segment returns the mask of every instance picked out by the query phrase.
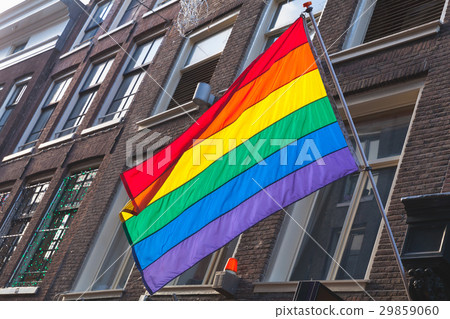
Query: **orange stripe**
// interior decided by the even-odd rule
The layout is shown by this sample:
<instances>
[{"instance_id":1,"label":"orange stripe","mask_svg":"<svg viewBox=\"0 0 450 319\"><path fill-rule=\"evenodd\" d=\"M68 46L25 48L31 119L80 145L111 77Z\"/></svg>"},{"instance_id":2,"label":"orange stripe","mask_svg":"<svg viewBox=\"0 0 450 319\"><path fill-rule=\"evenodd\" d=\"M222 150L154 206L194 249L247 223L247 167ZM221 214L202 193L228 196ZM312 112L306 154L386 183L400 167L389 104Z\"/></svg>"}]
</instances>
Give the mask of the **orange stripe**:
<instances>
[{"instance_id":1,"label":"orange stripe","mask_svg":"<svg viewBox=\"0 0 450 319\"><path fill-rule=\"evenodd\" d=\"M272 67L266 72L235 93L226 106L217 116L211 124L201 135L198 139L206 139L232 123L248 108L267 97L272 92L290 82L294 79L317 68L315 61L308 43L305 43L291 52L281 59L274 63Z\"/></svg>"}]
</instances>

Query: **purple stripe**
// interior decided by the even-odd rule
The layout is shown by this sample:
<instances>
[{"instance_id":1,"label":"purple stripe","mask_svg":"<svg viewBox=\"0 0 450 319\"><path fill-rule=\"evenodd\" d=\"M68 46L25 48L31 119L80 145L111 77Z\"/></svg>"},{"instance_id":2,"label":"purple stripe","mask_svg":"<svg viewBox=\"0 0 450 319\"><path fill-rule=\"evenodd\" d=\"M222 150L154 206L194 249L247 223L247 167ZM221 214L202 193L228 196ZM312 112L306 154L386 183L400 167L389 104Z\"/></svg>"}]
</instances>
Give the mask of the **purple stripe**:
<instances>
[{"instance_id":1,"label":"purple stripe","mask_svg":"<svg viewBox=\"0 0 450 319\"><path fill-rule=\"evenodd\" d=\"M289 175L266 188L224 215L212 222L190 237L184 240L142 271L142 277L149 293L154 293L176 277L191 267L203 258L225 245L234 238L258 222L281 209L279 205L285 207L336 180L359 170L348 148L344 148L323 158L327 165L321 165L315 162ZM255 181L258 182L258 177L254 176Z\"/></svg>"}]
</instances>

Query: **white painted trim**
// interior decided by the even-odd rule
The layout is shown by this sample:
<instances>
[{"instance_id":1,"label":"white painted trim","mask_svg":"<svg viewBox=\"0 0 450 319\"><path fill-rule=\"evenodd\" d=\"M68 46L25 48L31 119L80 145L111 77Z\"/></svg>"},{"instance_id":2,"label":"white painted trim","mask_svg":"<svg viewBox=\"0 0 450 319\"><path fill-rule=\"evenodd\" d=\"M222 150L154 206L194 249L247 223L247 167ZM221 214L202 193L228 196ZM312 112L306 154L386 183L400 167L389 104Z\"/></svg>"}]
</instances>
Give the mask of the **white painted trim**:
<instances>
[{"instance_id":1,"label":"white painted trim","mask_svg":"<svg viewBox=\"0 0 450 319\"><path fill-rule=\"evenodd\" d=\"M80 299L81 300L91 300L104 299L121 298L123 295L124 290L120 289L113 289L115 290L111 290L89 291L83 292L67 293L61 294L60 300L67 301L72 301Z\"/></svg>"},{"instance_id":2,"label":"white painted trim","mask_svg":"<svg viewBox=\"0 0 450 319\"><path fill-rule=\"evenodd\" d=\"M82 130L81 134L82 136L85 135L107 128L114 126L122 122L123 118L124 117L120 117L120 118L115 119L96 125L92 127L87 128L83 130Z\"/></svg>"},{"instance_id":3,"label":"white painted trim","mask_svg":"<svg viewBox=\"0 0 450 319\"><path fill-rule=\"evenodd\" d=\"M104 38L108 37L112 34L125 28L137 22L135 20L131 20L126 23L112 30L107 32L100 36L98 38L99 41L103 39Z\"/></svg>"},{"instance_id":4,"label":"white painted trim","mask_svg":"<svg viewBox=\"0 0 450 319\"><path fill-rule=\"evenodd\" d=\"M199 106L195 104L191 101L182 105L154 115L135 123L137 124L140 130L147 128L149 128L176 118L198 110Z\"/></svg>"},{"instance_id":5,"label":"white painted trim","mask_svg":"<svg viewBox=\"0 0 450 319\"><path fill-rule=\"evenodd\" d=\"M0 61L0 70L1 70L26 60L43 53L54 48L55 48L57 42L60 36L55 36L43 42L31 47L8 56Z\"/></svg>"},{"instance_id":6,"label":"white painted trim","mask_svg":"<svg viewBox=\"0 0 450 319\"><path fill-rule=\"evenodd\" d=\"M54 145L67 141L74 139L75 133L71 133L71 134L46 142L39 145L38 147L39 151L41 149L47 148Z\"/></svg>"},{"instance_id":7,"label":"white painted trim","mask_svg":"<svg viewBox=\"0 0 450 319\"><path fill-rule=\"evenodd\" d=\"M438 33L440 29L441 21L437 20L422 25L403 31L369 42L329 55L333 63L337 63L348 60L385 49L393 47L403 43L415 40L427 36Z\"/></svg>"},{"instance_id":8,"label":"white painted trim","mask_svg":"<svg viewBox=\"0 0 450 319\"><path fill-rule=\"evenodd\" d=\"M28 294L36 294L39 288L40 287L9 287L5 288L0 288L0 295L16 295L21 294L19 295Z\"/></svg>"},{"instance_id":9,"label":"white painted trim","mask_svg":"<svg viewBox=\"0 0 450 319\"><path fill-rule=\"evenodd\" d=\"M21 157L25 155L31 154L34 149L34 147L32 147L27 149L5 156L2 161L3 162L4 162Z\"/></svg>"},{"instance_id":10,"label":"white painted trim","mask_svg":"<svg viewBox=\"0 0 450 319\"><path fill-rule=\"evenodd\" d=\"M91 45L91 42L89 41L85 43L67 52L59 57L60 60L81 50Z\"/></svg>"}]
</instances>

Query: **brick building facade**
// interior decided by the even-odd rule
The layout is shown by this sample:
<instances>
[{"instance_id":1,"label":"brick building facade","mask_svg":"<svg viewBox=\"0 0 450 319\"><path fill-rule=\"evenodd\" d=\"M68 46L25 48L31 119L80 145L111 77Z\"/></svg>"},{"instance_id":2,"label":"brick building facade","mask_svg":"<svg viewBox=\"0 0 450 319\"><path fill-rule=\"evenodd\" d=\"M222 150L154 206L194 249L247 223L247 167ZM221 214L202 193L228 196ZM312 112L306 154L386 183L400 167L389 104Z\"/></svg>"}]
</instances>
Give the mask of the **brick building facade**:
<instances>
[{"instance_id":1,"label":"brick building facade","mask_svg":"<svg viewBox=\"0 0 450 319\"><path fill-rule=\"evenodd\" d=\"M91 1L86 7L77 1L67 7L72 21L54 49L0 71L0 103L6 103L5 91L26 71L36 74L0 133L0 188L1 300L71 300L84 299L139 300L146 292L135 266L116 215L128 199L118 176L132 162L140 160L136 145L158 149L185 131L207 108L193 104L191 98L197 82L210 82L213 95L220 96L244 68L302 12L301 1L208 0L208 14L182 37L174 25L180 8L178 1L142 0ZM319 26L354 118L384 201L398 247L402 247L406 230L405 211L400 199L406 196L448 192L450 188L447 176L450 147L449 94L448 57L449 43L448 1L435 0L424 6L420 1L407 0L411 9L405 10L389 1L351 0L339 1L313 1ZM224 248L201 262L150 298L154 300L170 300L175 292L179 300L221 300L229 298L212 288L215 271L222 270L226 259L234 253L239 262L239 285L233 298L239 300L291 300L299 280L319 280L345 300L404 300L406 296L390 245L365 176L362 172L342 179L260 222ZM315 243L298 228L299 224L315 238ZM391 9L390 20L385 20L384 5ZM409 21L391 25L385 21Z\"/></svg>"}]
</instances>

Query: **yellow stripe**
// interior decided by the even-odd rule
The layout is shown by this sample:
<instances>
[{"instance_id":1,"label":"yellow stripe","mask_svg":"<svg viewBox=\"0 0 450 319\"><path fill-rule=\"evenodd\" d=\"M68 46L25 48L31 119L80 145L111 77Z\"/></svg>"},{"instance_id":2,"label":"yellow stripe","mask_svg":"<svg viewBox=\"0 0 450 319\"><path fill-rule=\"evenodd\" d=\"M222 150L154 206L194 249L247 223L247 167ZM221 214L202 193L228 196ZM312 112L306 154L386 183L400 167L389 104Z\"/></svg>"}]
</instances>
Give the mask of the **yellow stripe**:
<instances>
[{"instance_id":1,"label":"yellow stripe","mask_svg":"<svg viewBox=\"0 0 450 319\"><path fill-rule=\"evenodd\" d=\"M279 120L291 113L327 95L318 70L314 70L294 80L272 93L264 99L245 111L235 122L213 135L209 138L202 141L185 152L177 163L169 177L149 203L149 205L164 196L171 192L199 174L215 161L244 142ZM125 221L134 215L127 213L122 213L121 220Z\"/></svg>"}]
</instances>

